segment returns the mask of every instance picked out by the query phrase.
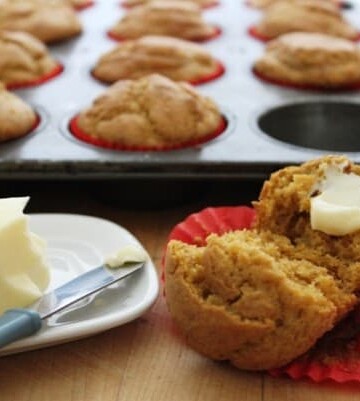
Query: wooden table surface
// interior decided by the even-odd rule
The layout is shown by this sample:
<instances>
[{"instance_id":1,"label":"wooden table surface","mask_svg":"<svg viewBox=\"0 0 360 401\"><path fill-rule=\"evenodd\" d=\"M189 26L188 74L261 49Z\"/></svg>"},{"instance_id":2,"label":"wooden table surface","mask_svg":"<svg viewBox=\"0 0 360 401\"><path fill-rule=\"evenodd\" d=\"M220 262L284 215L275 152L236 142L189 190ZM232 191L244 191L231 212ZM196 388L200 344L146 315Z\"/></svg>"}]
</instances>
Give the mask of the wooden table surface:
<instances>
[{"instance_id":1,"label":"wooden table surface","mask_svg":"<svg viewBox=\"0 0 360 401\"><path fill-rule=\"evenodd\" d=\"M303 400L310 401L333 401L356 400L360 399L360 385L337 385L332 383L314 384L308 381L295 381L285 378L273 378L266 374L240 371L225 363L213 362L197 354L184 344L169 316L163 296L160 294L153 307L143 316L132 322L85 339L47 348L0 358L0 401L7 401L174 401L232 401L236 400L257 401ZM0 192L1 196L25 195L30 194L32 198L27 212L55 212L76 213L98 216L119 223L134 234L148 251L159 270L163 247L170 229L190 213L198 211L207 206L247 204L257 196L260 184L247 182L233 183L224 182L217 185L208 184L200 188L196 183L185 185L187 191L179 190L179 194L197 194L198 198L190 199L187 195L181 204L162 205L159 197L157 208L150 202L152 210L146 208L146 194L142 196L141 202L130 202L129 193L133 188L122 185L118 197L106 197L106 190L98 190L96 183L78 184L16 184L2 183ZM168 191L168 185L159 183L156 190ZM108 183L109 187L116 188L120 183ZM122 195L128 192L128 199L124 203Z\"/></svg>"}]
</instances>

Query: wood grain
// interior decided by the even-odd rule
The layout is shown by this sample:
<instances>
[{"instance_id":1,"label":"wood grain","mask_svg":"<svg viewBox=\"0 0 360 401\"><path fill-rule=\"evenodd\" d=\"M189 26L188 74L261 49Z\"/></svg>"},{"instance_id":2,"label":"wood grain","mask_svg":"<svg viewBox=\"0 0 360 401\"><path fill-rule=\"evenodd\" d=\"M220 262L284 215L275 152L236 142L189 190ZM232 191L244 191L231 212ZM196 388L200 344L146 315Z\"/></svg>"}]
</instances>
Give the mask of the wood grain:
<instances>
[{"instance_id":1,"label":"wood grain","mask_svg":"<svg viewBox=\"0 0 360 401\"><path fill-rule=\"evenodd\" d=\"M282 378L272 378L265 374L241 372L225 363L213 362L197 354L187 347L175 328L167 311L162 291L154 306L140 318L130 323L82 340L43 349L0 358L0 401L177 401L303 401L351 401L359 398L360 387L329 384L315 384L305 381L297 382ZM108 203L91 196L89 191L79 187L72 187L71 197L64 197L64 187L43 186L33 189L30 211L78 213L99 216L121 224L136 236L150 253L160 272L162 252L170 229L187 215L202 208L219 202L218 191L214 196L185 203L179 206L147 210L124 208L116 202ZM235 199L227 199L223 193L224 204L243 203L235 190Z\"/></svg>"}]
</instances>

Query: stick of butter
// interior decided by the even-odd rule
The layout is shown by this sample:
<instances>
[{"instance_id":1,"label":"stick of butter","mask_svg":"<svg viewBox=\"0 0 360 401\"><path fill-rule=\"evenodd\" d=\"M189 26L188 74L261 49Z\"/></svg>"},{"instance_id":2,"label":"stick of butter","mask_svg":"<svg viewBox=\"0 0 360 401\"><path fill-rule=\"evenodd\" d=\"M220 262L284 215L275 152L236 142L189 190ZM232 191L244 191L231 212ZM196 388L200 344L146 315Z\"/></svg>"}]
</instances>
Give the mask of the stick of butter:
<instances>
[{"instance_id":1,"label":"stick of butter","mask_svg":"<svg viewBox=\"0 0 360 401\"><path fill-rule=\"evenodd\" d=\"M35 234L30 232L28 225L28 217L24 215L23 211L30 197L20 197L18 198L8 198L0 199L0 315L9 308L24 307L29 305L42 296L49 283L50 277L50 270L45 255L45 242Z\"/></svg>"},{"instance_id":2,"label":"stick of butter","mask_svg":"<svg viewBox=\"0 0 360 401\"><path fill-rule=\"evenodd\" d=\"M320 194L311 198L310 219L312 228L323 232L330 235L341 236L350 234L360 229L360 176L353 173L343 173L340 168L332 167L326 171L325 177L319 188Z\"/></svg>"}]
</instances>

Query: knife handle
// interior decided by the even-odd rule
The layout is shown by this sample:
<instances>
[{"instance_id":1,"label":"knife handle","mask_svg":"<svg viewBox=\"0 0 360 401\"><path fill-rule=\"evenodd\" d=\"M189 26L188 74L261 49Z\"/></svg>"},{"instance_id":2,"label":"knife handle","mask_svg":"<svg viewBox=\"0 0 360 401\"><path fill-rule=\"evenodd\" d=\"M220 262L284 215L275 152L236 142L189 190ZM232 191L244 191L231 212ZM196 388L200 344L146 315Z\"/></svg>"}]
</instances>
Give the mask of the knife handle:
<instances>
[{"instance_id":1,"label":"knife handle","mask_svg":"<svg viewBox=\"0 0 360 401\"><path fill-rule=\"evenodd\" d=\"M40 315L36 311L25 309L10 309L5 312L0 318L0 348L15 341L33 334L40 330L42 323Z\"/></svg>"}]
</instances>

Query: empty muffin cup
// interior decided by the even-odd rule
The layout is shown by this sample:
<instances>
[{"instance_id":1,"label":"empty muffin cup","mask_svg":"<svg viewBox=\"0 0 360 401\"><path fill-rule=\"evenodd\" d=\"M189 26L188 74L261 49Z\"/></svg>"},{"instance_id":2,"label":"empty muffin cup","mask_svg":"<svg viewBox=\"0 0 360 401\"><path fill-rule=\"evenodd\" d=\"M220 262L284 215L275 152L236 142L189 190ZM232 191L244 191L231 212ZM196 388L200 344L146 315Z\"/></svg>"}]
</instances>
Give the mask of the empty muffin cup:
<instances>
[{"instance_id":1,"label":"empty muffin cup","mask_svg":"<svg viewBox=\"0 0 360 401\"><path fill-rule=\"evenodd\" d=\"M311 101L284 105L267 110L257 117L257 122L258 126L262 132L273 138L286 143L302 147L327 151L346 152L355 152L360 151L360 104L347 102L343 102Z\"/></svg>"}]
</instances>

